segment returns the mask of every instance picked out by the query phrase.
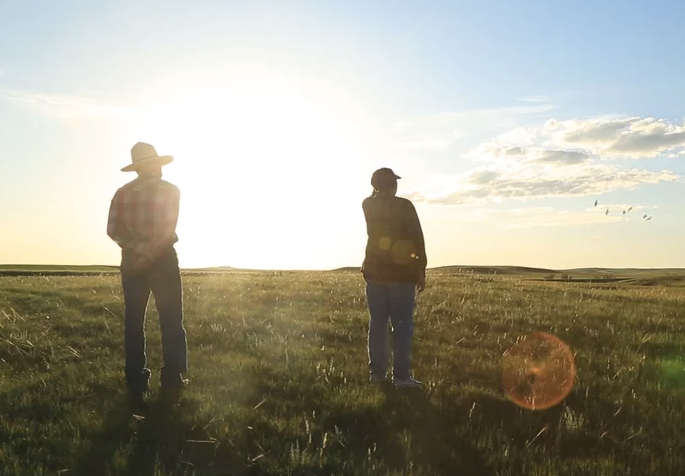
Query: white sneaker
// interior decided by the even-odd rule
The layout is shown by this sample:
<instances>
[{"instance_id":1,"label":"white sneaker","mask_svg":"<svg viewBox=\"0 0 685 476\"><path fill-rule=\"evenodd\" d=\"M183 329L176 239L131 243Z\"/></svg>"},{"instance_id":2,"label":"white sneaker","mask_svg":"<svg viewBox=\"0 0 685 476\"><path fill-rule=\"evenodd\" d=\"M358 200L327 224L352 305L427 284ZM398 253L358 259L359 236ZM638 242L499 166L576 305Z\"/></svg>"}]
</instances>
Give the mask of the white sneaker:
<instances>
[{"instance_id":1,"label":"white sneaker","mask_svg":"<svg viewBox=\"0 0 685 476\"><path fill-rule=\"evenodd\" d=\"M387 377L383 377L374 375L371 375L369 381L372 384L381 384L387 382Z\"/></svg>"},{"instance_id":2,"label":"white sneaker","mask_svg":"<svg viewBox=\"0 0 685 476\"><path fill-rule=\"evenodd\" d=\"M417 380L410 376L409 378L402 380L395 378L393 380L394 385L398 388L415 388L420 387L424 384L422 382Z\"/></svg>"}]
</instances>

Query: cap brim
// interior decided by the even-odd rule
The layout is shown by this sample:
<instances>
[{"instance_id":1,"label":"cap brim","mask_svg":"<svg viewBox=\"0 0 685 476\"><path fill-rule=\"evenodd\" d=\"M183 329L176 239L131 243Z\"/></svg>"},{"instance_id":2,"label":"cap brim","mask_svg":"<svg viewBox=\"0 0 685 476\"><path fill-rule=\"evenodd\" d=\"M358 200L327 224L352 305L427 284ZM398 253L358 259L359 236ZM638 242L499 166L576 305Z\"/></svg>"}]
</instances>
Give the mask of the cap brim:
<instances>
[{"instance_id":1,"label":"cap brim","mask_svg":"<svg viewBox=\"0 0 685 476\"><path fill-rule=\"evenodd\" d=\"M161 156L136 162L138 163L131 164L121 169L124 172L135 171L141 166L147 164L153 163L157 164L161 166L171 163L173 160L173 156L169 155Z\"/></svg>"}]
</instances>

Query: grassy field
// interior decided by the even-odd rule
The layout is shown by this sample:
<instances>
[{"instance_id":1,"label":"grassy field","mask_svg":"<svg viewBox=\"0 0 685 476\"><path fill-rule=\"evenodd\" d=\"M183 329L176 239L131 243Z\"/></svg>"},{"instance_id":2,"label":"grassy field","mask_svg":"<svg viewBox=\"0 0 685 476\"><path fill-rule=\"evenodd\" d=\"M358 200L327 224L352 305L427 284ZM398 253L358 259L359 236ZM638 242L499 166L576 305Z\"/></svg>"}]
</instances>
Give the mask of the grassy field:
<instances>
[{"instance_id":1,"label":"grassy field","mask_svg":"<svg viewBox=\"0 0 685 476\"><path fill-rule=\"evenodd\" d=\"M428 289L418 300L413 358L414 375L426 383L425 389L400 391L368 385L366 347L367 316L363 286L358 273L242 272L184 276L191 387L177 406L165 405L159 398L160 337L156 311L151 303L148 326L148 360L154 373L149 412L136 417L126 410L123 380L123 306L118 276L0 276L0 475L477 475L481 476L530 475L685 475L685 297L678 287L547 282L477 274L466 276L437 271L429 274ZM535 331L551 332L573 348L578 375L573 391L560 405L540 412L521 409L508 400L501 386L501 356L523 336Z\"/></svg>"}]
</instances>

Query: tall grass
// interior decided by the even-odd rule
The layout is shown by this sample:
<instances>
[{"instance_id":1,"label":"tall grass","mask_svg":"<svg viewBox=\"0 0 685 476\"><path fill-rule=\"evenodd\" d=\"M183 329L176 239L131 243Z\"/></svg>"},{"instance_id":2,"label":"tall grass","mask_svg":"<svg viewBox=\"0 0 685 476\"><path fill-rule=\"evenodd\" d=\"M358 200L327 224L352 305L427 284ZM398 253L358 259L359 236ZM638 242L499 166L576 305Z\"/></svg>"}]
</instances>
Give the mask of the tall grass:
<instances>
[{"instance_id":1,"label":"tall grass","mask_svg":"<svg viewBox=\"0 0 685 476\"><path fill-rule=\"evenodd\" d=\"M522 279L484 276L429 275L429 289L418 298L412 370L426 384L423 390L400 391L368 384L366 345L367 315L363 284L356 273L304 273L231 272L213 275L183 277L191 386L177 406L166 406L159 397L160 333L153 301L149 308L147 332L149 366L154 371L148 412L135 416L126 408L123 381L123 304L117 275L78 277L0 277L0 474L17 475L181 475L277 474L416 475L685 475L685 360L684 295L675 288L533 282ZM578 372L574 389L561 404L545 411L522 410L506 398L501 385L501 355L521 337L536 331L552 332L573 349Z\"/></svg>"}]
</instances>

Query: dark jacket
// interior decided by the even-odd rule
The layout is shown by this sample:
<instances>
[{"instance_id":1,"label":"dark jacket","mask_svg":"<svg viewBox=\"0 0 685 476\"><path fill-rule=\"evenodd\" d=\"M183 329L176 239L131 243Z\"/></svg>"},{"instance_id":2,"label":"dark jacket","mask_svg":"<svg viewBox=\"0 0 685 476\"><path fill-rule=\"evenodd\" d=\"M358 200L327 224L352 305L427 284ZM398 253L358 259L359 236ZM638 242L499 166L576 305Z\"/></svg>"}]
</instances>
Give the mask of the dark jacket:
<instances>
[{"instance_id":1,"label":"dark jacket","mask_svg":"<svg viewBox=\"0 0 685 476\"><path fill-rule=\"evenodd\" d=\"M366 221L368 237L364 262L362 269L366 281L399 282L416 282L419 276L424 275L427 263L424 238L418 215L412 202L404 198L388 195L380 194L366 198L363 202L362 206Z\"/></svg>"}]
</instances>

